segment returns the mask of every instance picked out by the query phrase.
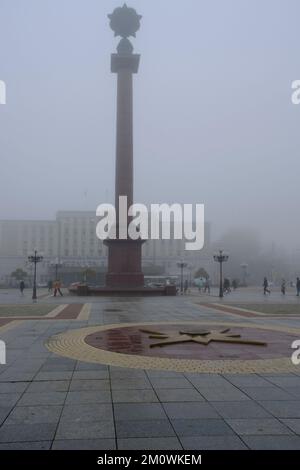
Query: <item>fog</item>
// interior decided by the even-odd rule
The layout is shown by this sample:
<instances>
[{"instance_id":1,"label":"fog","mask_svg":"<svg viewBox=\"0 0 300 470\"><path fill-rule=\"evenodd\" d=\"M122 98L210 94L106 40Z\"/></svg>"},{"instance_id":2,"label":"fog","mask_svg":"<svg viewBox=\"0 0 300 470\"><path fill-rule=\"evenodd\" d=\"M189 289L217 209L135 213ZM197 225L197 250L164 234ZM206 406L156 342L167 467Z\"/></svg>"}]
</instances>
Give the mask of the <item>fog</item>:
<instances>
[{"instance_id":1,"label":"fog","mask_svg":"<svg viewBox=\"0 0 300 470\"><path fill-rule=\"evenodd\" d=\"M291 103L291 82L300 78L299 51L299 26L300 4L298 0L279 1L275 0L162 0L130 0L127 4L143 15L140 30L132 41L136 53L142 54L139 72L134 78L134 119L135 201L141 203L205 203L205 219L211 223L213 239L217 240L234 227L254 230L262 243L270 249L273 242L291 252L299 247L299 133L300 107ZM95 210L99 203L113 201L114 187L116 94L116 76L110 73L110 54L115 51L118 40L110 29L107 14L122 5L122 1L92 0L0 0L0 79L6 82L8 104L0 106L0 146L1 152L0 219L53 219L57 210Z\"/></svg>"}]
</instances>

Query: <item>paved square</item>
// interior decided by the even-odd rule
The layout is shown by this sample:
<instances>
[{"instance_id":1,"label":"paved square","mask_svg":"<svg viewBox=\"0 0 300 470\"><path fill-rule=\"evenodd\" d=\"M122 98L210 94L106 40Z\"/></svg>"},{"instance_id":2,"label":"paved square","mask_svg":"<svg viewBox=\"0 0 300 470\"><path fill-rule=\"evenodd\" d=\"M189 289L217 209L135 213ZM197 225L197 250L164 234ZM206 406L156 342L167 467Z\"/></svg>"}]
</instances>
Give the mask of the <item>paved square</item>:
<instances>
[{"instance_id":1,"label":"paved square","mask_svg":"<svg viewBox=\"0 0 300 470\"><path fill-rule=\"evenodd\" d=\"M66 296L61 300L45 296L35 305L36 315L32 315L26 300L17 302L17 309L13 312L8 305L1 308L1 315L7 322L0 325L0 339L5 341L7 348L7 365L0 365L0 449L95 449L100 450L121 449L167 450L244 449L300 449L300 368L293 366L289 358L292 352L290 338L300 327L300 317L295 313L296 307L288 311L286 316L280 313L283 307L273 314L271 307L254 312L253 305L259 304L258 293L236 293L236 303L225 299L221 305L216 297L202 299L196 292L184 297L167 298L91 297L78 303L78 297ZM52 340L91 328L138 324L152 325L165 324L214 325L215 329L221 329L223 324L230 323L232 331L241 327L250 332L254 325L262 328L262 335L269 344L270 353L265 367L250 372L239 357L233 343L227 350L223 347L195 345L205 364L205 370L179 367L180 358L174 356L177 366L162 361L171 359L166 356L167 350L155 348L155 355L149 356L149 366L142 367L133 360L132 365L113 363L98 358L98 349L92 346L95 356L91 358L84 348L88 345L81 339L82 350L77 350L78 358L62 348L54 352L47 347ZM214 365L218 360L223 364L227 364L228 358L239 361L239 369L232 370L226 366L223 372ZM281 357L277 356L273 345L277 340L281 342ZM193 347L181 348L181 355L190 354ZM223 359L211 355L222 351ZM251 355L251 346L245 346L247 353ZM257 358L247 357L246 362ZM246 309L247 301L252 308ZM12 293L8 302L13 301ZM176 352L173 345L170 350Z\"/></svg>"}]
</instances>

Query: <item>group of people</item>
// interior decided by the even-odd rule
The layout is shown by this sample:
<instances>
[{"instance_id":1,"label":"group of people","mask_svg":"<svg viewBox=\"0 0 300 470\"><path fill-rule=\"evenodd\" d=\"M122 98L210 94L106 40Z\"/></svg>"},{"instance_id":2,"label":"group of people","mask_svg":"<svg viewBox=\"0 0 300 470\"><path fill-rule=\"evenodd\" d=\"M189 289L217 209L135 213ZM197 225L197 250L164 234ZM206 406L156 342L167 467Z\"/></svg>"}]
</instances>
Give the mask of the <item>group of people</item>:
<instances>
[{"instance_id":1,"label":"group of people","mask_svg":"<svg viewBox=\"0 0 300 470\"><path fill-rule=\"evenodd\" d=\"M55 298L58 292L61 295L59 296L63 296L63 294L61 290L61 284L60 280L57 280L53 282L51 279L48 283L48 291L49 293L53 293L53 295ZM25 284L24 280L21 280L19 284L19 287L21 295L24 296Z\"/></svg>"},{"instance_id":2,"label":"group of people","mask_svg":"<svg viewBox=\"0 0 300 470\"><path fill-rule=\"evenodd\" d=\"M238 281L235 279L232 280L232 283L229 278L225 278L223 282L223 292L224 294L228 294L233 290L231 289L236 290L238 286ZM206 293L210 294L211 288L211 278L207 277L202 285L198 285L198 289L201 294L203 288L203 292Z\"/></svg>"},{"instance_id":3,"label":"group of people","mask_svg":"<svg viewBox=\"0 0 300 470\"><path fill-rule=\"evenodd\" d=\"M202 287L205 294L206 292L209 294L210 294L211 285L211 281L209 277L204 278L206 279L202 283L198 285L198 289L201 294L202 291Z\"/></svg>"},{"instance_id":4,"label":"group of people","mask_svg":"<svg viewBox=\"0 0 300 470\"><path fill-rule=\"evenodd\" d=\"M270 296L271 292L271 291L269 287L269 283L266 277L264 277L263 283L264 295L269 294ZM300 294L300 278L298 277L297 276L296 283L296 294L299 298ZM282 279L281 286L281 291L282 295L285 295L286 293L286 283L285 279Z\"/></svg>"}]
</instances>

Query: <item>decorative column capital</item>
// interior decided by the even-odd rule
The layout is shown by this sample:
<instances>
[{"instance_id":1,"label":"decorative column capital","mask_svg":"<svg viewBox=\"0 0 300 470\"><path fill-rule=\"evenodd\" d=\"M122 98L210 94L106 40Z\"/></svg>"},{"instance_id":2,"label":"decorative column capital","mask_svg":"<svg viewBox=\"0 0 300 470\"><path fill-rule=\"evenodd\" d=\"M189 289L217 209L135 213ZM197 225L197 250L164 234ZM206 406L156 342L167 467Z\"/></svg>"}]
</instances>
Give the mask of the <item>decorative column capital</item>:
<instances>
[{"instance_id":1,"label":"decorative column capital","mask_svg":"<svg viewBox=\"0 0 300 470\"><path fill-rule=\"evenodd\" d=\"M111 69L112 73L117 73L123 69L129 70L132 73L137 73L140 59L140 55L136 54L133 54L133 47L128 38L129 36L135 37L140 27L140 21L142 16L137 14L137 13L133 8L129 8L125 3L123 7L119 7L114 10L112 14L108 15L110 22L110 26L116 36L120 36L122 38L117 47L117 53L112 54L111 59Z\"/></svg>"},{"instance_id":2,"label":"decorative column capital","mask_svg":"<svg viewBox=\"0 0 300 470\"><path fill-rule=\"evenodd\" d=\"M122 38L135 37L137 32L140 27L140 21L142 17L141 15L138 15L135 9L127 7L126 2L123 7L119 7L114 10L112 14L108 15L108 17L110 20L110 27L114 32L116 36L121 36Z\"/></svg>"}]
</instances>

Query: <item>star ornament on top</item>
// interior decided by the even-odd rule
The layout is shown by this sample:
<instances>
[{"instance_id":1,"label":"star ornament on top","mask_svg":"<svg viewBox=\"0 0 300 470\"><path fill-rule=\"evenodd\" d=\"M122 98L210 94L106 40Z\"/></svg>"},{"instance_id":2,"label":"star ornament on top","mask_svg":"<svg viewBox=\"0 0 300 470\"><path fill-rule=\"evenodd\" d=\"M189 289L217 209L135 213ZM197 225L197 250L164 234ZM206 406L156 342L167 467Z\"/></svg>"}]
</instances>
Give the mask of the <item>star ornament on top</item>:
<instances>
[{"instance_id":1,"label":"star ornament on top","mask_svg":"<svg viewBox=\"0 0 300 470\"><path fill-rule=\"evenodd\" d=\"M162 341L150 344L150 348L158 347L162 347L168 345L178 344L188 342L193 342L204 345L207 345L211 342L220 342L225 343L251 345L261 346L265 346L268 344L260 341L243 339L242 340L241 335L237 334L230 333L230 329L219 330L208 330L186 331L181 331L176 335L169 335L162 333L149 330L139 330L142 332L148 334L150 339L158 339Z\"/></svg>"},{"instance_id":2,"label":"star ornament on top","mask_svg":"<svg viewBox=\"0 0 300 470\"><path fill-rule=\"evenodd\" d=\"M119 7L114 10L112 14L108 15L108 17L110 20L110 27L114 32L116 36L120 36L123 38L127 38L131 36L136 37L136 33L140 27L140 21L142 17L141 15L138 15L135 9L127 7L126 2L123 7Z\"/></svg>"}]
</instances>

